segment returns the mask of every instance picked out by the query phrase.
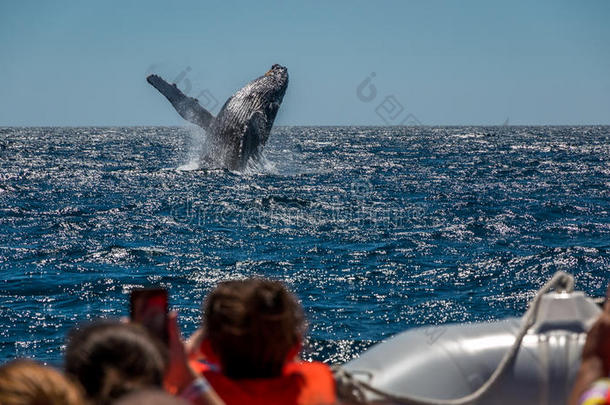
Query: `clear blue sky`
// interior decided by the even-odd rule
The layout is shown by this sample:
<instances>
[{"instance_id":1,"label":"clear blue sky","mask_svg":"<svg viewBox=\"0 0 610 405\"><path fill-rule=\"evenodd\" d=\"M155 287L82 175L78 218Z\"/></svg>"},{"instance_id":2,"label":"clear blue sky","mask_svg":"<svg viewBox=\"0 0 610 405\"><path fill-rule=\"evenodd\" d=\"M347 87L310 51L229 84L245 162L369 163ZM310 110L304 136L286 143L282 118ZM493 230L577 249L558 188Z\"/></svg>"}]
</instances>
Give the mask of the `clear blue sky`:
<instances>
[{"instance_id":1,"label":"clear blue sky","mask_svg":"<svg viewBox=\"0 0 610 405\"><path fill-rule=\"evenodd\" d=\"M167 101L144 81L147 72L154 71L171 80L187 67L191 68L181 86L190 85L193 97L206 90L222 104L233 92L277 62L289 68L290 84L276 123L282 125L384 124L376 109L390 94L425 125L502 124L508 117L510 124L610 124L610 1L470 1L262 1L113 1L1 1L0 7L0 125L167 125L184 124ZM357 97L357 86L373 71L376 75L372 82L377 90L376 98L366 103Z\"/></svg>"}]
</instances>

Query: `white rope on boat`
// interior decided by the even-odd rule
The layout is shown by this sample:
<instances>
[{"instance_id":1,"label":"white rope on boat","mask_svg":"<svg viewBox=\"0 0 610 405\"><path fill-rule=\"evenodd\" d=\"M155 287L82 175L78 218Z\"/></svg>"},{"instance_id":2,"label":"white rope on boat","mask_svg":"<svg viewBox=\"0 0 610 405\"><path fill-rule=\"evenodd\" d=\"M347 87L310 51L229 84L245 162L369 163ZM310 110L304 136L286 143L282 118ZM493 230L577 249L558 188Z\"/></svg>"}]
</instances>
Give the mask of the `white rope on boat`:
<instances>
[{"instance_id":1,"label":"white rope on boat","mask_svg":"<svg viewBox=\"0 0 610 405\"><path fill-rule=\"evenodd\" d=\"M398 395L383 391L374 387L370 384L354 377L352 373L339 366L335 366L333 370L337 385L337 392L340 399L359 404L367 404L366 391L371 392L385 399L399 404L416 405L462 405L471 404L478 400L496 384L499 379L516 358L523 339L531 326L535 323L539 305L543 295L547 293L552 289L568 292L573 292L574 286L574 280L573 276L562 271L557 271L552 278L540 288L531 302L529 308L523 317L522 325L512 346L503 357L496 369L484 384L471 394L455 399L431 399L422 397Z\"/></svg>"}]
</instances>

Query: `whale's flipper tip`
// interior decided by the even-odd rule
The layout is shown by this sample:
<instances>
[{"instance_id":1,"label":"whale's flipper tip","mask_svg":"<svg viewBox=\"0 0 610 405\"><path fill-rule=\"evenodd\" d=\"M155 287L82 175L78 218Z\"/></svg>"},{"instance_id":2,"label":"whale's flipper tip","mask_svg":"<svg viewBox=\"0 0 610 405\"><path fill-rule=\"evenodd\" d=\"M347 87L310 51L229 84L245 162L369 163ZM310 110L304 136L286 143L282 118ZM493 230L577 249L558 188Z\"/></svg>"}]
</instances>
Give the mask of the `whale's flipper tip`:
<instances>
[{"instance_id":1,"label":"whale's flipper tip","mask_svg":"<svg viewBox=\"0 0 610 405\"><path fill-rule=\"evenodd\" d=\"M159 76L155 74L148 75L146 79L148 83L156 87L155 84L160 84L158 83L163 82L163 79Z\"/></svg>"},{"instance_id":2,"label":"whale's flipper tip","mask_svg":"<svg viewBox=\"0 0 610 405\"><path fill-rule=\"evenodd\" d=\"M181 97L185 96L179 91L175 85L173 86L169 85L164 79L159 76L155 74L152 74L147 77L147 82L154 87L164 95L171 101L175 99Z\"/></svg>"}]
</instances>

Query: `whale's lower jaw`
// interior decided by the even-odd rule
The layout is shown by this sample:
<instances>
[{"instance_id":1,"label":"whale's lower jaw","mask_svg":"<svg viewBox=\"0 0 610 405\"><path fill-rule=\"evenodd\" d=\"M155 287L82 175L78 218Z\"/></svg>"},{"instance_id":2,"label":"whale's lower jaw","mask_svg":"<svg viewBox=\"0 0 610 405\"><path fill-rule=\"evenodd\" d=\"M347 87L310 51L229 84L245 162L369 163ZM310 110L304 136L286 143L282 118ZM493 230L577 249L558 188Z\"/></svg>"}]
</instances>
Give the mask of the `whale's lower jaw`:
<instances>
[{"instance_id":1,"label":"whale's lower jaw","mask_svg":"<svg viewBox=\"0 0 610 405\"><path fill-rule=\"evenodd\" d=\"M208 148L201 153L203 153L202 160L212 163L214 167L227 169L233 171L243 171L247 165L249 160L258 158L260 156L259 152L251 154L242 152L239 143L226 143L220 137L210 134L211 141L208 145ZM258 149L262 151L262 145L258 145Z\"/></svg>"},{"instance_id":2,"label":"whale's lower jaw","mask_svg":"<svg viewBox=\"0 0 610 405\"><path fill-rule=\"evenodd\" d=\"M235 171L243 171L247 165L249 160L258 160L261 156L265 144L258 143L251 141L249 145L244 145L248 140L237 143L226 143L213 135L209 135L213 138L219 139L211 142L208 149L203 152L208 158L214 161L216 166Z\"/></svg>"},{"instance_id":3,"label":"whale's lower jaw","mask_svg":"<svg viewBox=\"0 0 610 405\"><path fill-rule=\"evenodd\" d=\"M270 127L267 130L267 125L257 125L258 121L268 122L265 120L261 119L261 114L257 112L249 119L247 123L242 129L238 122L227 122L215 121L219 118L214 119L207 131L206 142L200 156L200 160L204 166L216 168L223 168L234 171L243 171L251 160L256 160L260 158L266 141L269 137Z\"/></svg>"},{"instance_id":4,"label":"whale's lower jaw","mask_svg":"<svg viewBox=\"0 0 610 405\"><path fill-rule=\"evenodd\" d=\"M253 109L251 105L254 98L248 98L244 101L233 96L215 119L211 126L209 136L217 151L221 151L225 167L231 170L243 170L250 159L260 157L271 130L276 113L270 114L260 109Z\"/></svg>"}]
</instances>

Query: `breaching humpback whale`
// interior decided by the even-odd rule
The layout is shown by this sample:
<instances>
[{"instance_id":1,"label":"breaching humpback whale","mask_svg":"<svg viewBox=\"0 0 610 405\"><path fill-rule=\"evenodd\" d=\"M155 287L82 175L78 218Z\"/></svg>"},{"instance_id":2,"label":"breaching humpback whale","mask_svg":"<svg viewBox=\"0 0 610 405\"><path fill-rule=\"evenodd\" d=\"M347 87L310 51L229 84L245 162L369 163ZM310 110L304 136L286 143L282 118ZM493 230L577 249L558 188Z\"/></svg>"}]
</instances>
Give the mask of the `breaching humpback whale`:
<instances>
[{"instance_id":1,"label":"breaching humpback whale","mask_svg":"<svg viewBox=\"0 0 610 405\"><path fill-rule=\"evenodd\" d=\"M244 86L226 101L219 114L215 117L198 103L197 99L187 96L179 90L175 84L171 85L160 77L154 74L147 77L147 81L166 97L181 116L186 120L206 130L208 134L208 140L219 159L220 165L232 170L242 170L250 157L257 158L260 154L269 136L272 126L285 93L288 82L288 74L286 68L275 63L268 72Z\"/></svg>"}]
</instances>

